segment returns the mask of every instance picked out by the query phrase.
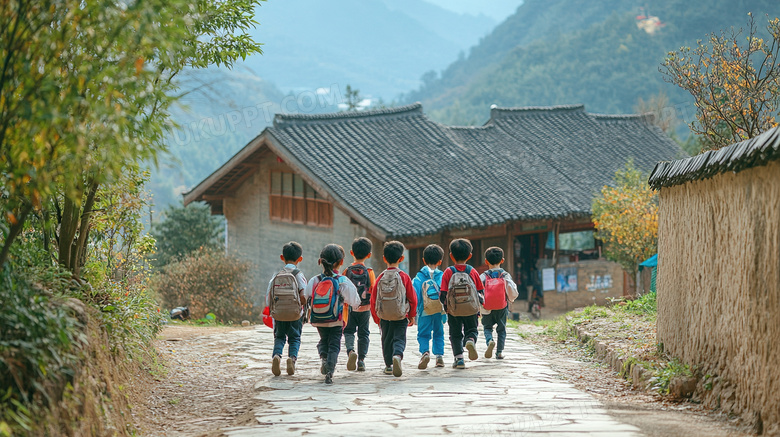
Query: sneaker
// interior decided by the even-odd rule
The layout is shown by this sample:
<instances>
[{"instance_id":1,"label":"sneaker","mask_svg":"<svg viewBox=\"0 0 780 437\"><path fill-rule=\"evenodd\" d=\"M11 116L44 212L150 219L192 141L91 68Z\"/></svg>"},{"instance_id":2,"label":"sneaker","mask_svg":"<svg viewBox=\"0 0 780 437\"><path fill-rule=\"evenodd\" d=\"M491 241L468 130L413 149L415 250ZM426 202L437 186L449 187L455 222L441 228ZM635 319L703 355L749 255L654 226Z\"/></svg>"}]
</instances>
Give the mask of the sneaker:
<instances>
[{"instance_id":1,"label":"sneaker","mask_svg":"<svg viewBox=\"0 0 780 437\"><path fill-rule=\"evenodd\" d=\"M478 354L476 350L475 345L473 340L468 340L466 343L465 347L468 351L470 360L474 360L478 359Z\"/></svg>"},{"instance_id":2,"label":"sneaker","mask_svg":"<svg viewBox=\"0 0 780 437\"><path fill-rule=\"evenodd\" d=\"M465 369L465 362L463 358L456 358L452 366L453 368L460 369Z\"/></svg>"},{"instance_id":3,"label":"sneaker","mask_svg":"<svg viewBox=\"0 0 780 437\"><path fill-rule=\"evenodd\" d=\"M389 374L393 374L393 368L390 366L386 366L384 370L384 374L389 375Z\"/></svg>"},{"instance_id":4,"label":"sneaker","mask_svg":"<svg viewBox=\"0 0 780 437\"><path fill-rule=\"evenodd\" d=\"M273 358L272 363L272 372L274 376L280 376L281 374L281 370L280 366L281 360L281 356L277 355L276 354Z\"/></svg>"},{"instance_id":5,"label":"sneaker","mask_svg":"<svg viewBox=\"0 0 780 437\"><path fill-rule=\"evenodd\" d=\"M426 369L428 364L430 360L430 354L429 352L425 352L422 356L420 361L418 365L418 369L422 369L420 370Z\"/></svg>"},{"instance_id":6,"label":"sneaker","mask_svg":"<svg viewBox=\"0 0 780 437\"><path fill-rule=\"evenodd\" d=\"M442 355L438 355L437 357L436 355L436 367L444 367L445 365L444 359Z\"/></svg>"},{"instance_id":7,"label":"sneaker","mask_svg":"<svg viewBox=\"0 0 780 437\"><path fill-rule=\"evenodd\" d=\"M353 371L356 370L356 365L358 358L358 354L353 351L349 351L348 353L347 370Z\"/></svg>"},{"instance_id":8,"label":"sneaker","mask_svg":"<svg viewBox=\"0 0 780 437\"><path fill-rule=\"evenodd\" d=\"M333 374L331 373L327 373L325 376L325 384L329 384L327 385L333 384L333 379L332 381Z\"/></svg>"},{"instance_id":9,"label":"sneaker","mask_svg":"<svg viewBox=\"0 0 780 437\"><path fill-rule=\"evenodd\" d=\"M326 375L327 374L326 363L327 363L326 359L322 358L321 361L321 366L320 370L322 375Z\"/></svg>"},{"instance_id":10,"label":"sneaker","mask_svg":"<svg viewBox=\"0 0 780 437\"><path fill-rule=\"evenodd\" d=\"M290 375L294 375L295 371L295 365L297 360L296 357L288 357L287 362L287 374Z\"/></svg>"},{"instance_id":11,"label":"sneaker","mask_svg":"<svg viewBox=\"0 0 780 437\"><path fill-rule=\"evenodd\" d=\"M364 361L363 360L359 360L357 364L357 371L362 372L366 370Z\"/></svg>"},{"instance_id":12,"label":"sneaker","mask_svg":"<svg viewBox=\"0 0 780 437\"><path fill-rule=\"evenodd\" d=\"M402 371L401 364L402 358L397 355L393 357L393 360L392 373L395 377L399 377L402 376Z\"/></svg>"},{"instance_id":13,"label":"sneaker","mask_svg":"<svg viewBox=\"0 0 780 437\"><path fill-rule=\"evenodd\" d=\"M504 359L505 357L501 351L498 351L496 354L496 359Z\"/></svg>"},{"instance_id":14,"label":"sneaker","mask_svg":"<svg viewBox=\"0 0 780 437\"><path fill-rule=\"evenodd\" d=\"M487 348L484 354L485 358L492 358L493 352L494 347L495 349L496 344L494 340L490 340L487 345Z\"/></svg>"}]
</instances>

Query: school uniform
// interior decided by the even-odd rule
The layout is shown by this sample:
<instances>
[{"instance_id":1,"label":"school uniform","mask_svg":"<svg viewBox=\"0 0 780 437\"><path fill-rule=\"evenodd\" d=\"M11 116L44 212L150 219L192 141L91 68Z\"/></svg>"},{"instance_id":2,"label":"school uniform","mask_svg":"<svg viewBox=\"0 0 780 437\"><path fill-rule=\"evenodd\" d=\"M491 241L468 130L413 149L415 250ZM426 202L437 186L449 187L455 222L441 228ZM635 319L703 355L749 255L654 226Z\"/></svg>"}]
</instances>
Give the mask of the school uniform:
<instances>
[{"instance_id":1,"label":"school uniform","mask_svg":"<svg viewBox=\"0 0 780 437\"><path fill-rule=\"evenodd\" d=\"M489 344L493 339L493 327L495 326L498 339L496 343L497 352L501 353L504 349L506 337L506 324L509 304L517 298L518 294L517 286L509 273L500 268L488 270L482 273L480 277L484 284L490 274L493 277L500 277L504 279L506 283L506 292L507 304L503 309L487 310L481 308L483 331L485 336L486 344Z\"/></svg>"},{"instance_id":2,"label":"school uniform","mask_svg":"<svg viewBox=\"0 0 780 437\"><path fill-rule=\"evenodd\" d=\"M280 321L274 320L274 344L272 356L282 355L285 343L288 343L288 357L297 358L300 346L303 321L303 311L304 305L302 305L301 313L299 319L294 321ZM299 271L296 276L299 292L304 290L307 285L306 277ZM274 278L272 278L269 283L265 298L265 305L270 307L270 302L271 290L273 286ZM286 264L284 268L291 271L298 268L295 264Z\"/></svg>"},{"instance_id":3,"label":"school uniform","mask_svg":"<svg viewBox=\"0 0 780 437\"><path fill-rule=\"evenodd\" d=\"M370 309L373 320L380 326L383 357L386 366L389 367L393 365L393 356L399 356L403 359L406 343L406 332L408 325L408 320L414 318L417 313L417 303L416 294L412 285L412 281L408 274L394 267L388 269L377 277L371 289L371 305ZM402 281L406 291L405 295L408 306L408 311L405 318L400 320L384 320L379 318L376 310L377 290L377 286L385 273L391 270L398 270Z\"/></svg>"},{"instance_id":4,"label":"school uniform","mask_svg":"<svg viewBox=\"0 0 780 437\"><path fill-rule=\"evenodd\" d=\"M449 328L449 335L451 347L455 358L462 358L465 344L470 340L476 343L478 335L478 330L479 310L472 315L464 316L455 316L448 314L447 320ZM453 267L460 272L465 272L470 268L469 276L474 283L477 293L481 296L483 292L483 284L476 269L464 264L458 264ZM447 268L444 272L442 277L440 299L445 308L447 304L447 295L449 288L449 283L453 273L452 268Z\"/></svg>"}]
</instances>

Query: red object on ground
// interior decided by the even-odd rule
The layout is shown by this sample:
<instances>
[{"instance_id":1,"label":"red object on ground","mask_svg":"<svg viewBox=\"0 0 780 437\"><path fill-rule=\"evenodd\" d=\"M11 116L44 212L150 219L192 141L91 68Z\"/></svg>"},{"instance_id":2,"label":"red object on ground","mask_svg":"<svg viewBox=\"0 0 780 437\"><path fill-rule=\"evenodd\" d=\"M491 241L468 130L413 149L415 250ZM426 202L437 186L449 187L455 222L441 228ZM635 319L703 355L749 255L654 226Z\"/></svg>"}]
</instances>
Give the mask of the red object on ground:
<instances>
[{"instance_id":1,"label":"red object on ground","mask_svg":"<svg viewBox=\"0 0 780 437\"><path fill-rule=\"evenodd\" d=\"M262 320L265 325L272 329L273 329L273 319L270 315L270 307L266 307L263 309L262 316Z\"/></svg>"}]
</instances>

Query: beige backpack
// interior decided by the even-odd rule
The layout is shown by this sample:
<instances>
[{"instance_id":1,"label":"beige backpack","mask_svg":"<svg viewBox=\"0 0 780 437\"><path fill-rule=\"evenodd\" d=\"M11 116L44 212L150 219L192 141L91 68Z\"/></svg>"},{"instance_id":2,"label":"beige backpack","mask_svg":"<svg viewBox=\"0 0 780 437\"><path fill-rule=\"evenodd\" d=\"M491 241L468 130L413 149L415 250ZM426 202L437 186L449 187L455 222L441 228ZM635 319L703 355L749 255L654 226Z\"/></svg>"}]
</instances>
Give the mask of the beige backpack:
<instances>
[{"instance_id":1,"label":"beige backpack","mask_svg":"<svg viewBox=\"0 0 780 437\"><path fill-rule=\"evenodd\" d=\"M450 315L457 316L471 316L479 313L480 309L479 300L477 294L476 286L470 275L472 267L467 264L464 272L459 271L454 267L450 267L453 273L449 281L449 285L447 295L447 310Z\"/></svg>"},{"instance_id":2,"label":"beige backpack","mask_svg":"<svg viewBox=\"0 0 780 437\"><path fill-rule=\"evenodd\" d=\"M375 307L377 315L380 319L392 321L403 320L406 316L409 309L409 305L406 299L406 289L398 269L393 269L384 271L377 283L376 294L377 292Z\"/></svg>"},{"instance_id":3,"label":"beige backpack","mask_svg":"<svg viewBox=\"0 0 780 437\"><path fill-rule=\"evenodd\" d=\"M299 286L297 278L299 271L298 269L289 270L285 268L274 277L270 293L270 314L276 321L297 321L301 316L302 306L299 297Z\"/></svg>"}]
</instances>

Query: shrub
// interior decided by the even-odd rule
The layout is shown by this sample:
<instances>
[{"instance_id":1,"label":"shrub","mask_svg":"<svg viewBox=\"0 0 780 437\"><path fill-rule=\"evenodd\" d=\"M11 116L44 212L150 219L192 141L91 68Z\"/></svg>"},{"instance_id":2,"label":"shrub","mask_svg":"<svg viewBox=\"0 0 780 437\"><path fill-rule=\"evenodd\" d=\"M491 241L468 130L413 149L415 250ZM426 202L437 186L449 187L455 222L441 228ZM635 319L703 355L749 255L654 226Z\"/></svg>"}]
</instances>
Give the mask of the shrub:
<instances>
[{"instance_id":1,"label":"shrub","mask_svg":"<svg viewBox=\"0 0 780 437\"><path fill-rule=\"evenodd\" d=\"M225 322L253 318L253 311L248 289L245 285L250 264L216 251L203 250L195 253L169 265L154 278L153 285L165 307L170 308L181 306L188 306L194 319L202 318L209 312L214 313L219 320Z\"/></svg>"},{"instance_id":2,"label":"shrub","mask_svg":"<svg viewBox=\"0 0 780 437\"><path fill-rule=\"evenodd\" d=\"M0 385L3 389L0 395L0 435L17 433L23 435L35 427L34 418L50 405L57 402L75 374L79 359L79 352L86 339L82 325L69 309L58 302L48 294L19 276L0 271L0 301L2 305L2 316L0 320Z\"/></svg>"}]
</instances>

